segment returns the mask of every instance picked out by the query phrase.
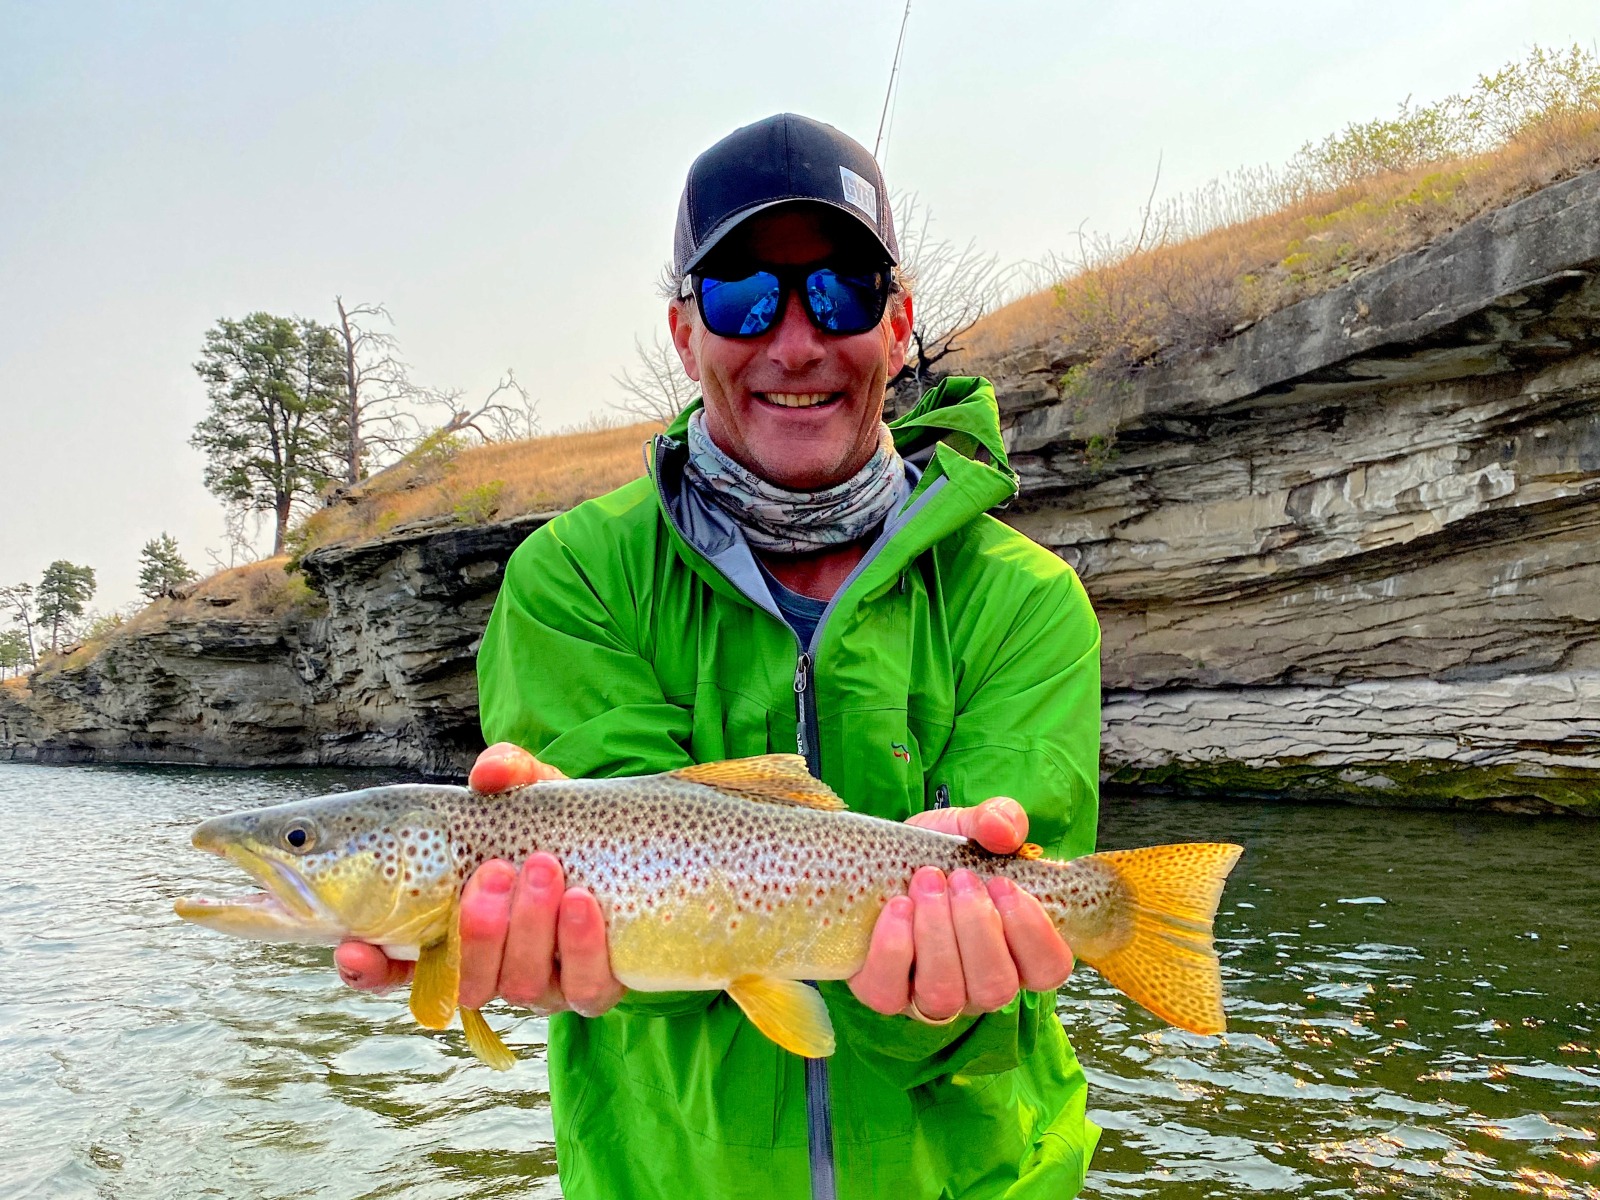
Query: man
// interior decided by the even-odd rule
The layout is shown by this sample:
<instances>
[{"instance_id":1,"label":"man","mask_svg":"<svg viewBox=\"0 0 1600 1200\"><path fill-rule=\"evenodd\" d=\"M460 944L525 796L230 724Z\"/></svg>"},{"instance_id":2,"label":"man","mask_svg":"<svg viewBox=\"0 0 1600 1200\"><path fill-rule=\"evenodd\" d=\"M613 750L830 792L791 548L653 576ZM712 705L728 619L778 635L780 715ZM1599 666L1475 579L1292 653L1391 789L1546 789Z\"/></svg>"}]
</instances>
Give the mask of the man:
<instances>
[{"instance_id":1,"label":"man","mask_svg":"<svg viewBox=\"0 0 1600 1200\"><path fill-rule=\"evenodd\" d=\"M654 443L649 477L578 507L531 535L513 556L479 655L481 718L488 742L471 778L484 791L557 776L621 776L796 748L854 809L971 836L997 854L1015 851L1029 834L1059 856L1094 848L1099 718L1098 628L1079 582L1061 561L985 514L1015 493L991 389L980 380L946 380L889 430L881 422L886 386L905 361L914 301L894 272L897 252L885 185L870 154L827 125L785 114L736 131L695 160L680 205L668 321L675 347L704 395ZM549 1074L562 1186L569 1198L1064 1197L1078 1191L1098 1130L1084 1117L1084 1079L1053 1011L1053 990L1071 971L1071 956L1036 901L1009 885L924 868L879 917L866 963L849 982L821 984L840 1042L831 1060L801 1060L772 1045L722 993L625 993L609 971L602 911L588 891L564 886L559 862L538 853L523 864L485 863L463 891L461 1004L477 1007L495 997L550 1012ZM409 968L357 943L336 956L347 981L376 988L404 979Z\"/></svg>"}]
</instances>

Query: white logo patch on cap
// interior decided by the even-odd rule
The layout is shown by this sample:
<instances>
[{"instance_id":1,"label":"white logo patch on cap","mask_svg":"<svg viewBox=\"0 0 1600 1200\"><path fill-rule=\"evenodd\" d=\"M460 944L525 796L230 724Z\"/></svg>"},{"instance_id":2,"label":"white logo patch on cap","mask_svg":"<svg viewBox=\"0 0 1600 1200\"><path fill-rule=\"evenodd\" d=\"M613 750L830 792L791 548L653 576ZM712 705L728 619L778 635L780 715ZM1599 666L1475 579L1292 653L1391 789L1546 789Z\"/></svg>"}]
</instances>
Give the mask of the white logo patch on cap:
<instances>
[{"instance_id":1,"label":"white logo patch on cap","mask_svg":"<svg viewBox=\"0 0 1600 1200\"><path fill-rule=\"evenodd\" d=\"M845 201L868 213L875 227L878 220L878 211L876 189L870 182L841 164L840 171Z\"/></svg>"}]
</instances>

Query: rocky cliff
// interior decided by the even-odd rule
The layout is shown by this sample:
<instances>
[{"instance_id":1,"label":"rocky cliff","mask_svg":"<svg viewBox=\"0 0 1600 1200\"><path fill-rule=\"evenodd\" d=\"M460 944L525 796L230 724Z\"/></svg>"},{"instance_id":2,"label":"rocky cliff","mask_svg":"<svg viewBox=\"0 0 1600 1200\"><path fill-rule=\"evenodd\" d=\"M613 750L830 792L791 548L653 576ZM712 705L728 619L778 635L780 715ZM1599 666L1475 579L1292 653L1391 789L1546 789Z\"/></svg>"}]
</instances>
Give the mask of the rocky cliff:
<instances>
[{"instance_id":1,"label":"rocky cliff","mask_svg":"<svg viewBox=\"0 0 1600 1200\"><path fill-rule=\"evenodd\" d=\"M477 726L474 656L509 553L550 514L534 514L487 526L462 526L447 518L423 523L377 541L313 552L302 565L308 579L327 601L325 613L252 618L186 617L111 640L87 662L35 672L25 699L0 688L0 755L46 761L159 761L244 766L301 765L400 766L435 775L460 775L481 747Z\"/></svg>"},{"instance_id":2,"label":"rocky cliff","mask_svg":"<svg viewBox=\"0 0 1600 1200\"><path fill-rule=\"evenodd\" d=\"M1263 320L1204 353L1115 382L1084 375L1064 346L1037 346L994 365L994 375L1023 492L1005 518L1075 564L1104 624L1105 772L1110 782L1150 789L1600 813L1600 171L1556 186L1468 224L1448 239ZM460 770L478 747L472 660L508 552L547 514L474 528L439 522L307 556L305 571L328 611L277 622L198 618L119 640L85 665L36 673L29 696L0 689L0 755L251 763L397 764L440 774Z\"/></svg>"},{"instance_id":3,"label":"rocky cliff","mask_svg":"<svg viewBox=\"0 0 1600 1200\"><path fill-rule=\"evenodd\" d=\"M1075 565L1096 603L1104 627L1105 769L1112 781L1187 791L1249 791L1391 803L1482 803L1521 810L1600 809L1600 173L1590 173L1472 222L1446 240L1261 321L1213 350L1120 384L1085 379L1060 349L1037 347L1002 364L995 376L1024 493L1008 519Z\"/></svg>"}]
</instances>

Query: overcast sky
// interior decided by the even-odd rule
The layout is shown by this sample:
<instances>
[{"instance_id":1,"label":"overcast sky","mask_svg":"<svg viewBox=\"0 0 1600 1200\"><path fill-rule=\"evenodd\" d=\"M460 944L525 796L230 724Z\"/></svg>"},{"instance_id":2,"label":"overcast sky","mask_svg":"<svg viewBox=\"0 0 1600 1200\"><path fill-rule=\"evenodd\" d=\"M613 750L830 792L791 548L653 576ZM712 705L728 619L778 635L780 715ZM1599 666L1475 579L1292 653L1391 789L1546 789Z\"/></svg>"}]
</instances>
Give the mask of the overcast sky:
<instances>
[{"instance_id":1,"label":"overcast sky","mask_svg":"<svg viewBox=\"0 0 1600 1200\"><path fill-rule=\"evenodd\" d=\"M657 4L52 3L0 1L0 583L33 580L56 557L96 567L103 611L134 600L138 548L166 529L197 567L224 541L220 506L201 486L202 459L186 442L207 401L192 368L208 325L257 310L331 320L334 296L386 304L419 381L482 393L510 366L538 398L546 430L605 412L619 396L612 379L663 317L653 284L667 255L682 176L697 152L737 126L784 109L810 114L872 145L903 5L900 0ZM891 188L917 191L945 235L1020 261L1071 248L1078 228L1120 234L1134 224L1161 158L1161 195L1180 193L1239 166L1282 162L1308 139L1454 91L1538 44L1594 47L1600 28L1596 0L1368 3L1030 3L915 0L884 166Z\"/></svg>"}]
</instances>

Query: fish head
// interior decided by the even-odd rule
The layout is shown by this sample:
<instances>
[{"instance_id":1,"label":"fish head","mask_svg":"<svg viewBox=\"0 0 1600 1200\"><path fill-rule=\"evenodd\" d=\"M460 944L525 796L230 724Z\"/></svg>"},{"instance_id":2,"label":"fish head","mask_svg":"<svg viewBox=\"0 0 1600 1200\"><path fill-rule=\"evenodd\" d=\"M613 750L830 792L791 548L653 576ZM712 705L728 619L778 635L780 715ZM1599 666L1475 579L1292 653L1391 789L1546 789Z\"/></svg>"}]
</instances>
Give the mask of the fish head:
<instances>
[{"instance_id":1,"label":"fish head","mask_svg":"<svg viewBox=\"0 0 1600 1200\"><path fill-rule=\"evenodd\" d=\"M449 837L448 822L434 804L448 789L403 784L340 794L213 817L194 829L194 846L219 855L238 865L264 887L265 893L233 899L186 898L174 906L179 917L219 931L258 940L329 944L353 937L380 945L415 946L441 937L460 886Z\"/></svg>"}]
</instances>

